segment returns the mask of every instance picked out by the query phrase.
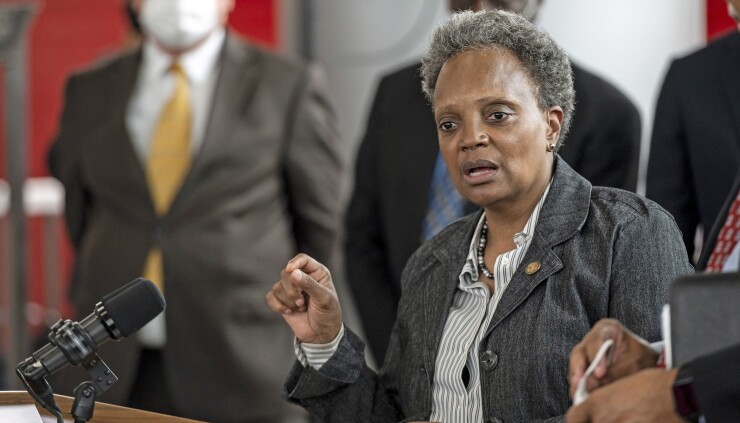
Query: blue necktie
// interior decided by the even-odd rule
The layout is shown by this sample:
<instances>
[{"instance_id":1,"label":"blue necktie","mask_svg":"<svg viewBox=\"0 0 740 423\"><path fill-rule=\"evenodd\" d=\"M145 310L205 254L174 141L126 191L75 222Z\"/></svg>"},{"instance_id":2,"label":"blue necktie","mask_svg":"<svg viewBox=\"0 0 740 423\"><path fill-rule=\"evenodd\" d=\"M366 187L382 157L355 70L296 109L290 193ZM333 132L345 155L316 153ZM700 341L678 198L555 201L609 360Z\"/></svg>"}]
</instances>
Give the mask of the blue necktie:
<instances>
[{"instance_id":1,"label":"blue necktie","mask_svg":"<svg viewBox=\"0 0 740 423\"><path fill-rule=\"evenodd\" d=\"M464 214L464 201L456 190L447 170L446 166L441 154L438 154L434 170L430 192L428 207L422 230L422 241L426 240L435 235L449 224L460 217Z\"/></svg>"}]
</instances>

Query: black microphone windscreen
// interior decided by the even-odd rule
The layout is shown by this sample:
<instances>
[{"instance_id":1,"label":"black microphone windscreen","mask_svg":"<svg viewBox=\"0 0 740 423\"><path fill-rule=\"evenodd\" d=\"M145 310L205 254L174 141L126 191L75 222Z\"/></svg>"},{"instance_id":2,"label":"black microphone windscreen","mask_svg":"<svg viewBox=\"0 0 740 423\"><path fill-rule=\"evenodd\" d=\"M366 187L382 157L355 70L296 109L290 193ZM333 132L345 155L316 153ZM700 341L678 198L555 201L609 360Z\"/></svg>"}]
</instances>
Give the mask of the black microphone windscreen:
<instances>
[{"instance_id":1,"label":"black microphone windscreen","mask_svg":"<svg viewBox=\"0 0 740 423\"><path fill-rule=\"evenodd\" d=\"M108 314L120 331L123 337L127 337L136 332L165 309L165 301L159 289L149 280L142 278L137 278L103 297L101 302Z\"/></svg>"}]
</instances>

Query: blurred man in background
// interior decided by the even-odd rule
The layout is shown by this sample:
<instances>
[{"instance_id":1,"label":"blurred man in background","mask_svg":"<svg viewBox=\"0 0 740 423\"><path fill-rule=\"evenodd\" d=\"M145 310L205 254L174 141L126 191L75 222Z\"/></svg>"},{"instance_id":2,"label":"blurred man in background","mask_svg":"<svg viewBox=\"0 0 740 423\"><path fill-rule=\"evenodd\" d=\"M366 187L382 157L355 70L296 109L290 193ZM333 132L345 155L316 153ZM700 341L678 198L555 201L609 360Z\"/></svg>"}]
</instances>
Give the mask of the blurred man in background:
<instances>
[{"instance_id":1,"label":"blurred man in background","mask_svg":"<svg viewBox=\"0 0 740 423\"><path fill-rule=\"evenodd\" d=\"M681 230L690 259L698 257L694 241L699 227L704 229L702 241L706 243L709 232L732 186L732 177L740 166L740 80L737 76L740 71L740 32L732 31L727 35L712 42L707 46L685 57L673 61L666 75L657 103L651 141L645 194L666 208L674 217ZM727 0L728 12L735 20L740 22L740 0Z\"/></svg>"},{"instance_id":2,"label":"blurred man in background","mask_svg":"<svg viewBox=\"0 0 740 423\"><path fill-rule=\"evenodd\" d=\"M101 355L121 380L105 395L103 401L209 421L303 422L304 413L280 400L284 367L292 361L290 331L264 305L264 294L285 262L298 251L306 251L330 261L339 234L346 152L337 135L335 119L318 70L273 56L239 40L224 27L235 0L135 0L131 3L145 34L143 46L69 78L64 108L51 166L66 189L66 224L77 252L71 296L78 314L86 316L102 296L141 274L159 284L167 301L167 310L132 338L103 349ZM66 376L71 386L83 381Z\"/></svg>"}]
</instances>

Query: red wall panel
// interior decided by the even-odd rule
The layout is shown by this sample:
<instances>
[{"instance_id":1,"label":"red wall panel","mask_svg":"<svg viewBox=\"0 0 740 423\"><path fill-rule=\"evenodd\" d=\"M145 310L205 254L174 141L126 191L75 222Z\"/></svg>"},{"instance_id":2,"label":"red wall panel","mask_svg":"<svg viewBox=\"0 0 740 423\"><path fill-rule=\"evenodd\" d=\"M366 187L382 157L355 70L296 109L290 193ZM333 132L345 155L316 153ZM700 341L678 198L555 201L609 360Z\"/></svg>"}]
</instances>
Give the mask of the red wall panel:
<instances>
[{"instance_id":1,"label":"red wall panel","mask_svg":"<svg viewBox=\"0 0 740 423\"><path fill-rule=\"evenodd\" d=\"M282 44L282 40L279 39L279 30L281 22L279 20L279 11L275 0L236 0L236 7L230 16L229 23L233 29L254 42L269 48L279 48Z\"/></svg>"},{"instance_id":2,"label":"red wall panel","mask_svg":"<svg viewBox=\"0 0 740 423\"><path fill-rule=\"evenodd\" d=\"M707 40L711 40L728 32L736 27L735 21L729 17L727 10L727 4L725 0L706 0L706 5L707 11L706 15L707 19Z\"/></svg>"}]
</instances>

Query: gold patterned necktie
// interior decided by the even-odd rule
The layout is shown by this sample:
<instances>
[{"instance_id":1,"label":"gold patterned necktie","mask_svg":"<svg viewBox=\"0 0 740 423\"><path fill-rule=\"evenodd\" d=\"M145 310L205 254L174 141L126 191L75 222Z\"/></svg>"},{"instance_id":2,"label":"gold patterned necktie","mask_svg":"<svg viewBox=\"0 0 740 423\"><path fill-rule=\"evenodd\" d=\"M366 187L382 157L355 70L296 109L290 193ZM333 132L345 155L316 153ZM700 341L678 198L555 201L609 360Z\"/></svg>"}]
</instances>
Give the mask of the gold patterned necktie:
<instances>
[{"instance_id":1,"label":"gold patterned necktie","mask_svg":"<svg viewBox=\"0 0 740 423\"><path fill-rule=\"evenodd\" d=\"M185 72L179 64L174 64L171 69L175 82L173 95L163 108L155 127L151 141L149 155L146 168L148 183L155 211L158 217L164 216L168 211L191 165L190 139L191 121L190 90ZM162 254L160 247L156 245L151 249L146 261L143 272L144 277L153 281L159 289L163 291L164 274Z\"/></svg>"}]
</instances>

